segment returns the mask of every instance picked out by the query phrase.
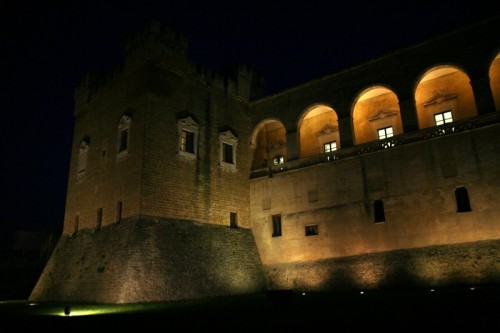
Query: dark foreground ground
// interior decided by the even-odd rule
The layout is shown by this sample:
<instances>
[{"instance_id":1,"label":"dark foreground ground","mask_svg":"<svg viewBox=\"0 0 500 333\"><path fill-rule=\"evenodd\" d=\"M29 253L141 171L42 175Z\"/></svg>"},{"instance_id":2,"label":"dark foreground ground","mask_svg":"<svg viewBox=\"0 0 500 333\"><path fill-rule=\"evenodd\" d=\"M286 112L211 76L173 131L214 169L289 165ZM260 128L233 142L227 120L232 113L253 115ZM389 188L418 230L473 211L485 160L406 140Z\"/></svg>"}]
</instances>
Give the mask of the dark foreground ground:
<instances>
[{"instance_id":1,"label":"dark foreground ground","mask_svg":"<svg viewBox=\"0 0 500 333\"><path fill-rule=\"evenodd\" d=\"M470 330L474 332L500 332L500 286L492 287L458 288L432 291L428 290L356 292L304 294L282 291L259 295L219 298L199 301L177 302L170 302L164 306L157 303L155 307L144 306L143 310L133 312L82 316L74 316L79 305L73 303L68 309L70 316L64 316L65 304L51 303L50 307L60 309L59 315L40 313L44 306L30 307L24 302L0 304L1 320L0 332L120 332L321 332L417 332L442 332Z\"/></svg>"}]
</instances>

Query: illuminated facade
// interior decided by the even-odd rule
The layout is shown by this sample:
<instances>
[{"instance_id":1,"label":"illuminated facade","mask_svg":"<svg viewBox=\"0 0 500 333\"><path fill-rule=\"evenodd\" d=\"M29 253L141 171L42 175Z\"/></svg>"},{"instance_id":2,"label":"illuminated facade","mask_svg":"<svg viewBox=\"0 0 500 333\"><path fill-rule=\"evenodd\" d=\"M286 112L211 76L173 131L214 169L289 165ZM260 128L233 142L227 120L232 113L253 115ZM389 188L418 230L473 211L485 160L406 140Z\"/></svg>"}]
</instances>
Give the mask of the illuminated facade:
<instances>
[{"instance_id":1,"label":"illuminated facade","mask_svg":"<svg viewBox=\"0 0 500 333\"><path fill-rule=\"evenodd\" d=\"M189 298L257 292L267 289L289 289L311 291L488 284L500 282L500 209L497 200L500 190L500 45L495 32L500 28L498 19L474 25L270 96L262 96L263 81L253 70L239 66L227 77L193 65L186 57L187 43L183 36L154 24L135 35L128 44L126 61L121 69L103 79L84 78L75 95L75 128L63 236L30 298L35 299L68 299L109 302L129 302Z\"/></svg>"}]
</instances>

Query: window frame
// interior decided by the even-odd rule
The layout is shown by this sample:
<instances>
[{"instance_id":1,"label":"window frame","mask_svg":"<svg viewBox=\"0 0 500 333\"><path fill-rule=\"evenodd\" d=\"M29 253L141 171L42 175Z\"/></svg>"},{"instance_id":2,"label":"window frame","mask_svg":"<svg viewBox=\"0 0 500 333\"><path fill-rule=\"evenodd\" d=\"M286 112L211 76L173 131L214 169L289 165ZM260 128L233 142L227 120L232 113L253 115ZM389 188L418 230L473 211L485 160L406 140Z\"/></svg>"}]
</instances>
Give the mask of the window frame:
<instances>
[{"instance_id":1,"label":"window frame","mask_svg":"<svg viewBox=\"0 0 500 333\"><path fill-rule=\"evenodd\" d=\"M464 186L460 186L455 189L455 197L457 209L457 213L462 213L471 212L472 210L470 202L470 200L467 188Z\"/></svg>"},{"instance_id":2,"label":"window frame","mask_svg":"<svg viewBox=\"0 0 500 333\"><path fill-rule=\"evenodd\" d=\"M385 214L385 210L383 200L379 199L377 200L375 200L373 204L374 212L374 223L381 223L386 221Z\"/></svg>"},{"instance_id":3,"label":"window frame","mask_svg":"<svg viewBox=\"0 0 500 333\"><path fill-rule=\"evenodd\" d=\"M103 214L103 208L98 208L97 211L96 222L95 231L97 231L101 230L102 226Z\"/></svg>"},{"instance_id":4,"label":"window frame","mask_svg":"<svg viewBox=\"0 0 500 333\"><path fill-rule=\"evenodd\" d=\"M230 228L238 228L238 220L237 213L235 212L230 212Z\"/></svg>"},{"instance_id":5,"label":"window frame","mask_svg":"<svg viewBox=\"0 0 500 333\"><path fill-rule=\"evenodd\" d=\"M117 145L117 160L119 161L124 159L128 157L130 148L130 131L132 120L130 116L123 114L118 122ZM122 142L125 138L126 142Z\"/></svg>"},{"instance_id":6,"label":"window frame","mask_svg":"<svg viewBox=\"0 0 500 333\"><path fill-rule=\"evenodd\" d=\"M323 153L327 153L325 154L331 153L337 150L337 142L336 140L328 142L324 143L323 144ZM329 150L327 152L327 145ZM334 146L332 150L332 145Z\"/></svg>"},{"instance_id":7,"label":"window frame","mask_svg":"<svg viewBox=\"0 0 500 333\"><path fill-rule=\"evenodd\" d=\"M180 156L189 160L196 160L198 155L198 143L200 126L198 124L191 116L177 120L178 137L177 152L178 156ZM188 151L185 148L183 151L183 132L188 132L193 134L192 143L192 152Z\"/></svg>"},{"instance_id":8,"label":"window frame","mask_svg":"<svg viewBox=\"0 0 500 333\"><path fill-rule=\"evenodd\" d=\"M281 237L282 235L282 219L281 214L273 214L272 216L271 214L272 228L272 237Z\"/></svg>"},{"instance_id":9,"label":"window frame","mask_svg":"<svg viewBox=\"0 0 500 333\"><path fill-rule=\"evenodd\" d=\"M90 148L88 140L83 139L80 143L79 148L78 162L77 169L77 182L78 182L82 181L85 177L87 169L88 157L89 150Z\"/></svg>"},{"instance_id":10,"label":"window frame","mask_svg":"<svg viewBox=\"0 0 500 333\"><path fill-rule=\"evenodd\" d=\"M433 114L434 124L436 126L440 126L448 124L453 122L454 121L453 117L453 113L451 109L448 110L440 112L437 112ZM438 120L436 118L437 116L441 116L442 119L439 121L442 121L442 123L438 124ZM446 116L448 113L450 117L448 118L446 118Z\"/></svg>"},{"instance_id":11,"label":"window frame","mask_svg":"<svg viewBox=\"0 0 500 333\"><path fill-rule=\"evenodd\" d=\"M311 236L315 236L319 235L319 228L318 224L307 224L309 225L305 225L305 236L307 237Z\"/></svg>"},{"instance_id":12,"label":"window frame","mask_svg":"<svg viewBox=\"0 0 500 333\"><path fill-rule=\"evenodd\" d=\"M273 166L277 166L283 164L284 164L284 156L280 155L276 155L273 159Z\"/></svg>"},{"instance_id":13,"label":"window frame","mask_svg":"<svg viewBox=\"0 0 500 333\"><path fill-rule=\"evenodd\" d=\"M219 133L219 164L224 170L229 171L237 171L237 148L239 141L237 137L229 130ZM225 154L227 151L226 145L231 146L232 160L231 158L232 163L228 162Z\"/></svg>"}]
</instances>

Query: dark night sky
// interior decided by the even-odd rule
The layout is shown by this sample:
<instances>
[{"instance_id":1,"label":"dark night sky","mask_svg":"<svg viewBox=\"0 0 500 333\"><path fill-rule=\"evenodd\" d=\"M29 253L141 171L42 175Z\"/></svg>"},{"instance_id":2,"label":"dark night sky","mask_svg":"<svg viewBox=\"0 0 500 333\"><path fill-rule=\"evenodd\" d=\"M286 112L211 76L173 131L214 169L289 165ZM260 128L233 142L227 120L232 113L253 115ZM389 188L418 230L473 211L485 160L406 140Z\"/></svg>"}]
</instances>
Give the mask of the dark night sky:
<instances>
[{"instance_id":1,"label":"dark night sky","mask_svg":"<svg viewBox=\"0 0 500 333\"><path fill-rule=\"evenodd\" d=\"M1 74L3 98L0 105L4 131L1 138L2 169L1 232L3 237L14 230L62 228L73 126L73 95L75 86L85 73L91 70L107 72L123 60L123 50L127 38L151 18L187 34L190 45L190 58L195 62L219 70L236 61L249 65L265 75L269 93L331 73L465 25L500 14L477 1L375 1L371 4L362 4L356 1L268 1L268 3L255 1L139 1L8 1L3 4L1 12Z\"/></svg>"}]
</instances>

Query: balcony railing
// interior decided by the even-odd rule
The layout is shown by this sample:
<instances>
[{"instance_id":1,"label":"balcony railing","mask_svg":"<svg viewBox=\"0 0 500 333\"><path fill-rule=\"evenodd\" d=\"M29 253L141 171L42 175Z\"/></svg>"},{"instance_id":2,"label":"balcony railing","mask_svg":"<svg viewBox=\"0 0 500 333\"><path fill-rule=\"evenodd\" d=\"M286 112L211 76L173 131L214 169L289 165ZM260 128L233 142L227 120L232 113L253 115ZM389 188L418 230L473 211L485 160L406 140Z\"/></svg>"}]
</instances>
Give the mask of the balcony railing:
<instances>
[{"instance_id":1,"label":"balcony railing","mask_svg":"<svg viewBox=\"0 0 500 333\"><path fill-rule=\"evenodd\" d=\"M476 128L484 127L493 124L500 123L500 112L498 111L472 118L455 121L451 123L434 127L424 129L409 133L405 133L382 140L378 140L341 149L331 152L300 159L288 161L284 163L270 167L252 170L250 174L250 179L268 176L270 177L275 174L323 163L327 163L334 162L340 159L356 156L377 151L394 148L403 145L449 135L470 130Z\"/></svg>"}]
</instances>

